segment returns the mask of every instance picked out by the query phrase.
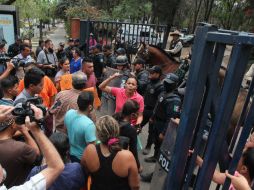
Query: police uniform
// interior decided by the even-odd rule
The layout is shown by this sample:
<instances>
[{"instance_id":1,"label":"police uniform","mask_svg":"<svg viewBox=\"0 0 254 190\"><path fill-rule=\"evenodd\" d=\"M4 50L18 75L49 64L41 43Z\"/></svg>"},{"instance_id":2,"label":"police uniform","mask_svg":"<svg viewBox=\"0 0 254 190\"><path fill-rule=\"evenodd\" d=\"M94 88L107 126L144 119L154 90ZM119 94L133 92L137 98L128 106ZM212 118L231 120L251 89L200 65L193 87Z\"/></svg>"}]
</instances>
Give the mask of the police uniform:
<instances>
[{"instance_id":1,"label":"police uniform","mask_svg":"<svg viewBox=\"0 0 254 190\"><path fill-rule=\"evenodd\" d=\"M20 52L20 45L19 45L16 43L12 44L11 44L8 49L8 54L11 58L19 54Z\"/></svg>"},{"instance_id":2,"label":"police uniform","mask_svg":"<svg viewBox=\"0 0 254 190\"><path fill-rule=\"evenodd\" d=\"M105 57L105 66L113 68L116 68L116 57L113 53L111 54L107 57Z\"/></svg>"},{"instance_id":3,"label":"police uniform","mask_svg":"<svg viewBox=\"0 0 254 190\"><path fill-rule=\"evenodd\" d=\"M72 60L73 56L72 51L73 47L70 47L70 46L64 49L64 50L66 54L66 56L69 60L70 62Z\"/></svg>"},{"instance_id":4,"label":"police uniform","mask_svg":"<svg viewBox=\"0 0 254 190\"><path fill-rule=\"evenodd\" d=\"M103 53L99 53L95 55L94 54L93 60L94 68L94 72L98 82L101 82L102 81L102 77L104 66L104 57Z\"/></svg>"},{"instance_id":5,"label":"police uniform","mask_svg":"<svg viewBox=\"0 0 254 190\"><path fill-rule=\"evenodd\" d=\"M159 79L155 81L150 81L147 86L147 88L144 97L144 103L145 105L143 115L143 120L141 124L142 127L147 123L153 114L153 110L155 106L158 99L158 96L162 93L164 89L163 85ZM147 143L146 148L150 148L154 141L153 123L149 123L149 127Z\"/></svg>"},{"instance_id":6,"label":"police uniform","mask_svg":"<svg viewBox=\"0 0 254 190\"><path fill-rule=\"evenodd\" d=\"M171 41L169 49L170 50L174 49L180 42L181 44L181 40L179 39L175 41ZM177 58L181 56L181 53L182 49L175 54L171 53L170 55L173 57L176 57ZM182 44L181 45L182 47Z\"/></svg>"},{"instance_id":7,"label":"police uniform","mask_svg":"<svg viewBox=\"0 0 254 190\"><path fill-rule=\"evenodd\" d=\"M149 82L149 73L148 71L143 69L143 70L137 73L136 78L137 76L138 87L137 89L138 93L142 95L142 97L145 93L147 86Z\"/></svg>"},{"instance_id":8,"label":"police uniform","mask_svg":"<svg viewBox=\"0 0 254 190\"><path fill-rule=\"evenodd\" d=\"M179 67L174 73L179 77L179 81L182 82L185 76L189 69L189 60L184 60L182 61L181 62L181 63Z\"/></svg>"},{"instance_id":9,"label":"police uniform","mask_svg":"<svg viewBox=\"0 0 254 190\"><path fill-rule=\"evenodd\" d=\"M159 136L161 133L164 134L167 128L169 122L171 118L180 118L181 108L181 100L179 96L176 93L172 92L167 93L163 92L159 95L157 104L154 110L153 116L154 122L153 127L154 125L154 131L155 139L154 144L155 142L155 148L154 157L157 157L161 143L160 139L159 141Z\"/></svg>"},{"instance_id":10,"label":"police uniform","mask_svg":"<svg viewBox=\"0 0 254 190\"><path fill-rule=\"evenodd\" d=\"M103 53L97 53L99 54L95 54L93 58L94 72L97 80L97 84L96 85L99 97L101 98L102 94L102 93L98 86L99 86L103 79L103 75L104 63L104 57Z\"/></svg>"}]
</instances>

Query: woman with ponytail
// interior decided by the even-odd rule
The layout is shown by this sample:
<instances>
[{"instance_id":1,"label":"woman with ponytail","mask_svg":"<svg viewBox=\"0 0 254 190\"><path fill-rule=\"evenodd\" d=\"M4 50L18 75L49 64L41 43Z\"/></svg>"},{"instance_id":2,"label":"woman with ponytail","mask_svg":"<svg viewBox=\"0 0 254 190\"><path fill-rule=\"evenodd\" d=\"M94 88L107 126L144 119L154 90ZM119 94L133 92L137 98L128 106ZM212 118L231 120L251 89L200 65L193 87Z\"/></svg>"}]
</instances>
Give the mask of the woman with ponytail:
<instances>
[{"instance_id":1,"label":"woman with ponytail","mask_svg":"<svg viewBox=\"0 0 254 190\"><path fill-rule=\"evenodd\" d=\"M122 111L114 114L113 117L118 121L120 128L120 136L123 136L128 138L129 140L129 149L133 154L135 158L140 173L142 171L142 167L141 169L140 164L138 157L137 142L137 133L136 128L131 125L131 121L137 117L139 109L139 104L134 100L127 100L123 106Z\"/></svg>"},{"instance_id":2,"label":"woman with ponytail","mask_svg":"<svg viewBox=\"0 0 254 190\"><path fill-rule=\"evenodd\" d=\"M120 131L119 126L116 120L110 116L102 116L96 123L96 132L98 140L100 140L101 143L97 145L89 144L82 155L81 163L87 170L90 173L92 180L91 190L139 190L139 181L137 164L133 155L130 151L126 150L121 150L119 143L119 133Z\"/></svg>"}]
</instances>

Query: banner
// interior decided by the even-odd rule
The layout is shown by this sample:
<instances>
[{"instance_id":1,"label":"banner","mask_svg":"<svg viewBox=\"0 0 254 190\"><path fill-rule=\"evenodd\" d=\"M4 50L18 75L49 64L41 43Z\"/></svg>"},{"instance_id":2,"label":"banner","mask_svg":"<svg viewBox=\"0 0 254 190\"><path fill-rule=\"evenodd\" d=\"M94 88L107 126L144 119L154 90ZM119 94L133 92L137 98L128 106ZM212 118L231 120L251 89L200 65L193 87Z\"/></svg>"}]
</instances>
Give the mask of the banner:
<instances>
[{"instance_id":1,"label":"banner","mask_svg":"<svg viewBox=\"0 0 254 190\"><path fill-rule=\"evenodd\" d=\"M0 41L5 40L7 42L6 47L7 49L7 47L15 42L15 34L14 23L14 19L13 15L9 14L0 14Z\"/></svg>"}]
</instances>

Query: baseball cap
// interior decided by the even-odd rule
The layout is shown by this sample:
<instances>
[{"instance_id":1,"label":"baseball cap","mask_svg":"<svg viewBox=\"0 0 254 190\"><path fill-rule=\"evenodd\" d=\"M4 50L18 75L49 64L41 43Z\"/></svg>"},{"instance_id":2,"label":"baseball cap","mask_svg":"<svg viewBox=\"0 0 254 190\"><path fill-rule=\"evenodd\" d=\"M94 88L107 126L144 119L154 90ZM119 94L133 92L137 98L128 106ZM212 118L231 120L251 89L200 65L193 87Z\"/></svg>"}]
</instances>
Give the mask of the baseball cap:
<instances>
[{"instance_id":1,"label":"baseball cap","mask_svg":"<svg viewBox=\"0 0 254 190\"><path fill-rule=\"evenodd\" d=\"M134 60L136 61L133 62L134 66L136 64L140 64L144 65L146 63L144 59L138 58Z\"/></svg>"},{"instance_id":2,"label":"baseball cap","mask_svg":"<svg viewBox=\"0 0 254 190\"><path fill-rule=\"evenodd\" d=\"M6 121L2 122L0 122L0 132L4 131L5 129L11 126L15 123L14 117L8 117L10 118L6 119Z\"/></svg>"},{"instance_id":3,"label":"baseball cap","mask_svg":"<svg viewBox=\"0 0 254 190\"><path fill-rule=\"evenodd\" d=\"M151 68L147 70L151 73L157 73L162 74L162 70L161 70L160 66L154 65L156 66L154 66Z\"/></svg>"}]
</instances>

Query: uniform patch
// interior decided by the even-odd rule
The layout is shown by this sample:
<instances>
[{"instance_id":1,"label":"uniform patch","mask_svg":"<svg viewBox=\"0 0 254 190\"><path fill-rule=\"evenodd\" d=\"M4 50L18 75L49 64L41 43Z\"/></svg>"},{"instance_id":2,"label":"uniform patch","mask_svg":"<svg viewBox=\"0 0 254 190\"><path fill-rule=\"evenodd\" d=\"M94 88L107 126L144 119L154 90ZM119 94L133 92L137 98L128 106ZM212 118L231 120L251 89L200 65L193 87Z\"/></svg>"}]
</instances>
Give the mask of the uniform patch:
<instances>
[{"instance_id":1,"label":"uniform patch","mask_svg":"<svg viewBox=\"0 0 254 190\"><path fill-rule=\"evenodd\" d=\"M180 112L180 106L176 105L174 105L174 109L173 107L174 112Z\"/></svg>"}]
</instances>

